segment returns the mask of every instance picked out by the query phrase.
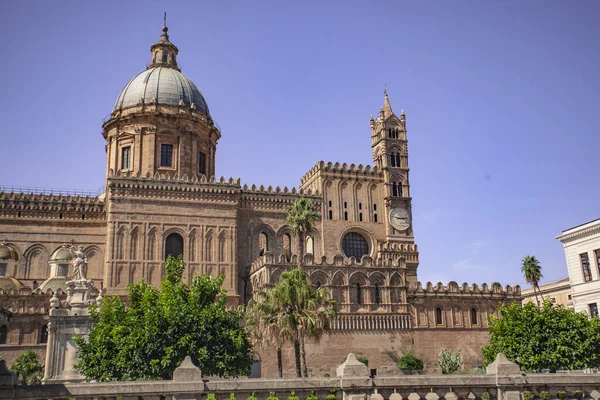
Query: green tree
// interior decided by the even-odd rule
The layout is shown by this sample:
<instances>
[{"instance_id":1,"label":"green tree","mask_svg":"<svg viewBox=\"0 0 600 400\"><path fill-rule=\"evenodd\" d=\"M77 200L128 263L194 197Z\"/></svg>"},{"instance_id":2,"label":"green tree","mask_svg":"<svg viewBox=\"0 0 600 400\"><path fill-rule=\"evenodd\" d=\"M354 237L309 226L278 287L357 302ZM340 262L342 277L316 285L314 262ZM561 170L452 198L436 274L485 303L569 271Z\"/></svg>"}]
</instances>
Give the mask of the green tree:
<instances>
[{"instance_id":1,"label":"green tree","mask_svg":"<svg viewBox=\"0 0 600 400\"><path fill-rule=\"evenodd\" d=\"M596 368L600 367L600 320L596 318L588 319L585 314L575 312L562 306L554 306L547 300L540 309L530 302L522 307L515 303L509 306L502 306L499 310L500 317L491 317L489 322L490 344L482 349L486 364L492 363L498 353L504 353L507 358L516 363L525 371L538 371L542 369L567 369Z\"/></svg>"},{"instance_id":2,"label":"green tree","mask_svg":"<svg viewBox=\"0 0 600 400\"><path fill-rule=\"evenodd\" d=\"M239 326L243 311L226 309L226 293L221 287L224 277L214 279L205 275L195 277L190 284L183 284L182 279L184 268L182 258L168 257L165 266L166 277L161 284L160 290L144 281L130 285L128 309L119 297L107 296L100 307L91 307L92 328L88 338L78 337L74 340L79 347L79 361L76 367L86 378L100 381L121 380L171 379L174 369L178 367L186 355L190 356L206 375L233 376L248 375L253 359L247 331Z\"/></svg>"},{"instance_id":3,"label":"green tree","mask_svg":"<svg viewBox=\"0 0 600 400\"><path fill-rule=\"evenodd\" d=\"M288 208L288 214L286 217L285 222L290 225L293 231L298 237L299 251L298 266L300 269L302 264L305 250L305 237L313 230L315 223L319 218L317 213L311 200L303 197L298 197Z\"/></svg>"},{"instance_id":4,"label":"green tree","mask_svg":"<svg viewBox=\"0 0 600 400\"><path fill-rule=\"evenodd\" d=\"M291 338L290 330L283 325L280 317L281 313L281 306L275 301L273 289L266 291L259 291L256 296L256 300L252 299L248 304L245 317L246 327L249 333L253 345L257 347L261 347L265 345L271 345L276 348L278 371L279 378L283 378L282 347L285 342Z\"/></svg>"},{"instance_id":5,"label":"green tree","mask_svg":"<svg viewBox=\"0 0 600 400\"><path fill-rule=\"evenodd\" d=\"M413 371L422 371L424 368L424 364L423 360L419 358L414 355L409 351L404 354L398 361L398 369L408 371L411 375Z\"/></svg>"},{"instance_id":6,"label":"green tree","mask_svg":"<svg viewBox=\"0 0 600 400\"><path fill-rule=\"evenodd\" d=\"M463 361L461 355L453 353L445 348L438 356L437 364L442 370L442 374L450 374L456 371L463 365Z\"/></svg>"},{"instance_id":7,"label":"green tree","mask_svg":"<svg viewBox=\"0 0 600 400\"><path fill-rule=\"evenodd\" d=\"M524 275L526 282L532 285L536 298L536 302L539 306L540 302L537 293L539 292L543 303L544 300L538 285L539 280L543 277L541 270L541 266L539 261L533 256L528 256L523 257L521 270Z\"/></svg>"},{"instance_id":8,"label":"green tree","mask_svg":"<svg viewBox=\"0 0 600 400\"><path fill-rule=\"evenodd\" d=\"M43 372L44 368L40 361L39 355L33 350L24 350L15 360L10 369L13 372L18 376L19 382L22 385L40 384L43 376Z\"/></svg>"}]
</instances>

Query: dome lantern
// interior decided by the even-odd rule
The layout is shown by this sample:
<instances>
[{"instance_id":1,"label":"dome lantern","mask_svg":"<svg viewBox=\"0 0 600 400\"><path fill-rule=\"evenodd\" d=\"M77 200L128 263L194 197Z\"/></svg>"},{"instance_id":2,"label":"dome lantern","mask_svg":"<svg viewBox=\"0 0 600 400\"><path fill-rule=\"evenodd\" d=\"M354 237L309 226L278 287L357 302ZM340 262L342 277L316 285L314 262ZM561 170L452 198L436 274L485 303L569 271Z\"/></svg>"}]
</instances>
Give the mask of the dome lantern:
<instances>
[{"instance_id":1,"label":"dome lantern","mask_svg":"<svg viewBox=\"0 0 600 400\"><path fill-rule=\"evenodd\" d=\"M156 67L169 67L181 71L177 64L177 59L178 49L174 44L169 41L168 28L166 25L166 12L165 14L165 19L160 40L151 46L152 59L148 69Z\"/></svg>"}]
</instances>

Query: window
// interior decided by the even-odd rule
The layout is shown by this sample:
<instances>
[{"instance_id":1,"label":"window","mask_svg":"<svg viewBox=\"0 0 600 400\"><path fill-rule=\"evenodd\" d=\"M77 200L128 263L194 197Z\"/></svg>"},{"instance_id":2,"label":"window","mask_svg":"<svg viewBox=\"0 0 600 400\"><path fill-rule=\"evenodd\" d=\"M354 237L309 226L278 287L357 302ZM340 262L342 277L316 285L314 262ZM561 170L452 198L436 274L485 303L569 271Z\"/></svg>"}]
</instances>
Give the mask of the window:
<instances>
[{"instance_id":1,"label":"window","mask_svg":"<svg viewBox=\"0 0 600 400\"><path fill-rule=\"evenodd\" d=\"M205 153L201 152L199 152L198 155L198 172L201 174L206 174L206 157Z\"/></svg>"},{"instance_id":2,"label":"window","mask_svg":"<svg viewBox=\"0 0 600 400\"><path fill-rule=\"evenodd\" d=\"M592 279L591 272L588 255L587 253L581 253L580 256L581 264L583 273L583 277L585 282L589 281Z\"/></svg>"},{"instance_id":3,"label":"window","mask_svg":"<svg viewBox=\"0 0 600 400\"><path fill-rule=\"evenodd\" d=\"M478 320L477 309L474 307L472 307L470 311L471 320L471 324L473 325L477 325L478 324Z\"/></svg>"},{"instance_id":4,"label":"window","mask_svg":"<svg viewBox=\"0 0 600 400\"><path fill-rule=\"evenodd\" d=\"M374 214L374 222L376 222L377 224L378 220L377 214Z\"/></svg>"},{"instance_id":5,"label":"window","mask_svg":"<svg viewBox=\"0 0 600 400\"><path fill-rule=\"evenodd\" d=\"M403 186L401 182L399 182L398 185L398 196L400 197L404 197L403 194Z\"/></svg>"},{"instance_id":6,"label":"window","mask_svg":"<svg viewBox=\"0 0 600 400\"><path fill-rule=\"evenodd\" d=\"M595 255L597 263L597 266L599 274L600 276L600 249L596 249L598 250L595 250Z\"/></svg>"},{"instance_id":7,"label":"window","mask_svg":"<svg viewBox=\"0 0 600 400\"><path fill-rule=\"evenodd\" d=\"M173 149L173 145L169 144L161 144L160 165L162 167L172 167Z\"/></svg>"},{"instance_id":8,"label":"window","mask_svg":"<svg viewBox=\"0 0 600 400\"><path fill-rule=\"evenodd\" d=\"M359 210L362 210L362 203L359 203Z\"/></svg>"},{"instance_id":9,"label":"window","mask_svg":"<svg viewBox=\"0 0 600 400\"><path fill-rule=\"evenodd\" d=\"M347 208L347 202L344 202L344 208Z\"/></svg>"},{"instance_id":10,"label":"window","mask_svg":"<svg viewBox=\"0 0 600 400\"><path fill-rule=\"evenodd\" d=\"M572 295L568 295L568 300L572 300Z\"/></svg>"},{"instance_id":11,"label":"window","mask_svg":"<svg viewBox=\"0 0 600 400\"><path fill-rule=\"evenodd\" d=\"M381 304L381 291L380 287L378 283L376 283L374 287L374 298L375 304Z\"/></svg>"},{"instance_id":12,"label":"window","mask_svg":"<svg viewBox=\"0 0 600 400\"><path fill-rule=\"evenodd\" d=\"M355 257L356 260L361 260L362 256L369 254L369 247L367 242L363 236L355 232L348 232L343 238L342 243L342 247L344 254L348 257Z\"/></svg>"},{"instance_id":13,"label":"window","mask_svg":"<svg viewBox=\"0 0 600 400\"><path fill-rule=\"evenodd\" d=\"M58 265L57 276L60 277L66 277L68 273L68 270L69 264L60 264Z\"/></svg>"},{"instance_id":14,"label":"window","mask_svg":"<svg viewBox=\"0 0 600 400\"><path fill-rule=\"evenodd\" d=\"M362 222L363 220L363 214L361 213L359 213L359 221Z\"/></svg>"},{"instance_id":15,"label":"window","mask_svg":"<svg viewBox=\"0 0 600 400\"><path fill-rule=\"evenodd\" d=\"M375 203L373 206L373 210L376 211L377 211L377 206Z\"/></svg>"},{"instance_id":16,"label":"window","mask_svg":"<svg viewBox=\"0 0 600 400\"><path fill-rule=\"evenodd\" d=\"M390 161L391 167L396 167L396 161L395 154L393 153L391 153L390 157Z\"/></svg>"},{"instance_id":17,"label":"window","mask_svg":"<svg viewBox=\"0 0 600 400\"><path fill-rule=\"evenodd\" d=\"M329 207L332 207L332 202L331 199L328 203Z\"/></svg>"},{"instance_id":18,"label":"window","mask_svg":"<svg viewBox=\"0 0 600 400\"><path fill-rule=\"evenodd\" d=\"M363 304L362 299L362 289L360 283L356 283L356 302L358 305L362 305Z\"/></svg>"},{"instance_id":19,"label":"window","mask_svg":"<svg viewBox=\"0 0 600 400\"><path fill-rule=\"evenodd\" d=\"M553 298L550 298L551 303L554 304L556 303L556 298L552 297Z\"/></svg>"},{"instance_id":20,"label":"window","mask_svg":"<svg viewBox=\"0 0 600 400\"><path fill-rule=\"evenodd\" d=\"M261 256L265 254L268 250L268 237L266 233L262 231L259 235L259 255Z\"/></svg>"},{"instance_id":21,"label":"window","mask_svg":"<svg viewBox=\"0 0 600 400\"><path fill-rule=\"evenodd\" d=\"M126 146L121 148L121 169L124 170L128 170L130 167L130 160L131 148L130 146Z\"/></svg>"},{"instance_id":22,"label":"window","mask_svg":"<svg viewBox=\"0 0 600 400\"><path fill-rule=\"evenodd\" d=\"M6 344L7 342L7 332L8 330L6 326L1 326L0 329L0 344Z\"/></svg>"},{"instance_id":23,"label":"window","mask_svg":"<svg viewBox=\"0 0 600 400\"><path fill-rule=\"evenodd\" d=\"M344 213L344 220L348 220L348 213L346 210Z\"/></svg>"},{"instance_id":24,"label":"window","mask_svg":"<svg viewBox=\"0 0 600 400\"><path fill-rule=\"evenodd\" d=\"M162 61L163 63L167 63L168 57L168 53L165 51L163 51L162 54Z\"/></svg>"},{"instance_id":25,"label":"window","mask_svg":"<svg viewBox=\"0 0 600 400\"><path fill-rule=\"evenodd\" d=\"M435 319L436 325L442 325L443 323L443 316L441 307L437 307L435 310Z\"/></svg>"},{"instance_id":26,"label":"window","mask_svg":"<svg viewBox=\"0 0 600 400\"><path fill-rule=\"evenodd\" d=\"M8 268L8 264L6 263L0 263L0 276L7 276Z\"/></svg>"},{"instance_id":27,"label":"window","mask_svg":"<svg viewBox=\"0 0 600 400\"><path fill-rule=\"evenodd\" d=\"M598 316L599 316L597 303L593 303L588 305L589 307L589 311L590 317L594 318L598 318Z\"/></svg>"},{"instance_id":28,"label":"window","mask_svg":"<svg viewBox=\"0 0 600 400\"><path fill-rule=\"evenodd\" d=\"M170 254L174 257L177 257L183 253L183 240L182 236L176 233L172 233L167 236L165 243L165 261Z\"/></svg>"},{"instance_id":29,"label":"window","mask_svg":"<svg viewBox=\"0 0 600 400\"><path fill-rule=\"evenodd\" d=\"M314 241L312 237L311 236L307 236L305 240L306 240L306 253L309 254L314 254Z\"/></svg>"},{"instance_id":30,"label":"window","mask_svg":"<svg viewBox=\"0 0 600 400\"><path fill-rule=\"evenodd\" d=\"M40 334L40 343L42 344L47 343L48 339L48 327L49 326L45 325L43 326L42 326Z\"/></svg>"},{"instance_id":31,"label":"window","mask_svg":"<svg viewBox=\"0 0 600 400\"><path fill-rule=\"evenodd\" d=\"M283 249L285 257L288 262L291 260L291 236L287 233L283 235Z\"/></svg>"},{"instance_id":32,"label":"window","mask_svg":"<svg viewBox=\"0 0 600 400\"><path fill-rule=\"evenodd\" d=\"M328 214L329 220L332 220L333 219L332 210L329 210Z\"/></svg>"},{"instance_id":33,"label":"window","mask_svg":"<svg viewBox=\"0 0 600 400\"><path fill-rule=\"evenodd\" d=\"M394 183L396 182L392 183L392 195L393 197L397 197L398 195L398 188L396 183Z\"/></svg>"}]
</instances>

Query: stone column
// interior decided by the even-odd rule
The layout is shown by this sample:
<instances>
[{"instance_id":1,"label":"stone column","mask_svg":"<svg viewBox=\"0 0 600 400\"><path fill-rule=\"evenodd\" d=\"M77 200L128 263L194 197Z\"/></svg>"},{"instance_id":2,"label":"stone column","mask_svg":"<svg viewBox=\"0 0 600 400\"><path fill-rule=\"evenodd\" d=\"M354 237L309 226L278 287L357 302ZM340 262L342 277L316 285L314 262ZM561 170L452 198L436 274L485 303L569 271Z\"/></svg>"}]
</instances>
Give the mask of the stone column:
<instances>
[{"instance_id":1,"label":"stone column","mask_svg":"<svg viewBox=\"0 0 600 400\"><path fill-rule=\"evenodd\" d=\"M372 381L370 377L368 367L364 364L357 360L354 354L350 353L345 361L337 367L336 375L340 380L340 387L343 393L343 400L365 400L368 394L366 389L372 386Z\"/></svg>"},{"instance_id":2,"label":"stone column","mask_svg":"<svg viewBox=\"0 0 600 400\"><path fill-rule=\"evenodd\" d=\"M497 400L522 400L521 395L521 386L525 383L525 379L519 366L516 363L509 361L503 353L499 353L491 364L487 366L486 371L487 375L496 375L497 395Z\"/></svg>"}]
</instances>

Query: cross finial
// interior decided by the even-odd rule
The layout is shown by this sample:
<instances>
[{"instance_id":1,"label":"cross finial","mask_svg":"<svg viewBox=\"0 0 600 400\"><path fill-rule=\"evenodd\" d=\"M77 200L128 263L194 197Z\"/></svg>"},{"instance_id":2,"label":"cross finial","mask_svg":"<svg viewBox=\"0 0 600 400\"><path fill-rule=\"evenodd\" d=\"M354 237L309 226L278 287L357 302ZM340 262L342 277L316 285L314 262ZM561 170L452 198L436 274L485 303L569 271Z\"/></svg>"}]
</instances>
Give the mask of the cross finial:
<instances>
[{"instance_id":1,"label":"cross finial","mask_svg":"<svg viewBox=\"0 0 600 400\"><path fill-rule=\"evenodd\" d=\"M384 93L383 91L384 95L387 95L387 84L385 84L384 87Z\"/></svg>"},{"instance_id":2,"label":"cross finial","mask_svg":"<svg viewBox=\"0 0 600 400\"><path fill-rule=\"evenodd\" d=\"M163 26L167 26L166 25L167 12L164 12L164 21Z\"/></svg>"}]
</instances>

